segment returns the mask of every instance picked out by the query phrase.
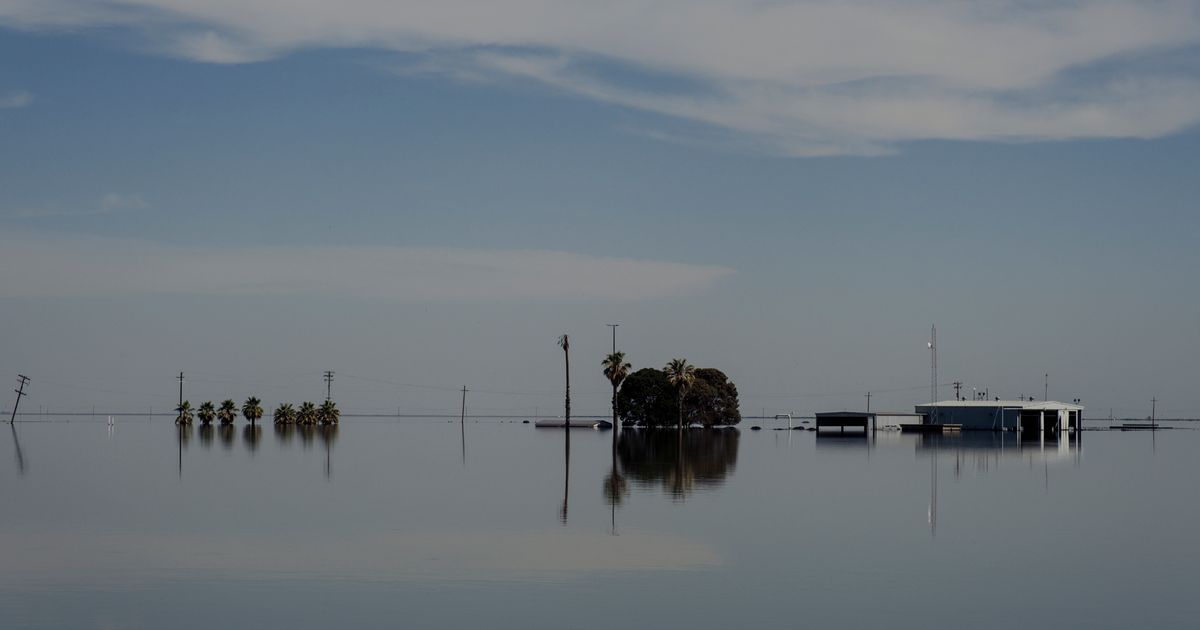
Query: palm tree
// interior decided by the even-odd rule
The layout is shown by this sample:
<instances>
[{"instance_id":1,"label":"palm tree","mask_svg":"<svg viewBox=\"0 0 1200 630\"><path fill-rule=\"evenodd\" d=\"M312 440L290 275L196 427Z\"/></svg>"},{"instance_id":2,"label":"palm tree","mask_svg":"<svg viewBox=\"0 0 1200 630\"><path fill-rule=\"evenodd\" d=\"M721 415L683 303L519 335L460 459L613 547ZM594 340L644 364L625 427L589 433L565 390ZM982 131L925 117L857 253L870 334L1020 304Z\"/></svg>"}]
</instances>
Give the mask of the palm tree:
<instances>
[{"instance_id":1,"label":"palm tree","mask_svg":"<svg viewBox=\"0 0 1200 630\"><path fill-rule=\"evenodd\" d=\"M557 342L564 352L566 373L565 404L565 417L564 428L569 430L570 420L570 400L569 377L569 340L568 335L564 334L558 338Z\"/></svg>"},{"instance_id":2,"label":"palm tree","mask_svg":"<svg viewBox=\"0 0 1200 630\"><path fill-rule=\"evenodd\" d=\"M662 369L671 385L676 388L678 403L678 430L682 432L683 422L683 403L685 394L695 380L695 368L683 358L677 358L672 360Z\"/></svg>"},{"instance_id":3,"label":"palm tree","mask_svg":"<svg viewBox=\"0 0 1200 630\"><path fill-rule=\"evenodd\" d=\"M313 424L316 420L317 408L312 402L307 402L302 403L297 413L297 423L305 425Z\"/></svg>"},{"instance_id":4,"label":"palm tree","mask_svg":"<svg viewBox=\"0 0 1200 630\"><path fill-rule=\"evenodd\" d=\"M332 400L328 399L318 408L318 416L322 424L338 424L340 417L340 411Z\"/></svg>"},{"instance_id":5,"label":"palm tree","mask_svg":"<svg viewBox=\"0 0 1200 630\"><path fill-rule=\"evenodd\" d=\"M296 414L293 405L286 403L282 403L277 407L273 413L273 417L276 424L291 424L295 422L296 418Z\"/></svg>"},{"instance_id":6,"label":"palm tree","mask_svg":"<svg viewBox=\"0 0 1200 630\"><path fill-rule=\"evenodd\" d=\"M242 406L242 415L253 425L257 420L262 418L264 411L261 406L261 402L257 397L250 396Z\"/></svg>"},{"instance_id":7,"label":"palm tree","mask_svg":"<svg viewBox=\"0 0 1200 630\"><path fill-rule=\"evenodd\" d=\"M176 408L177 414L176 423L180 425L188 425L192 424L193 414L190 404L190 402L185 400Z\"/></svg>"},{"instance_id":8,"label":"palm tree","mask_svg":"<svg viewBox=\"0 0 1200 630\"><path fill-rule=\"evenodd\" d=\"M615 447L618 427L618 401L617 396L618 388L628 375L632 367L630 363L626 362L624 352L615 352L608 355L602 363L604 376L609 379L613 389L612 403L614 440Z\"/></svg>"},{"instance_id":9,"label":"palm tree","mask_svg":"<svg viewBox=\"0 0 1200 630\"><path fill-rule=\"evenodd\" d=\"M216 416L215 407L211 401L207 401L201 404L197 412L197 416L203 425L207 425L211 424Z\"/></svg>"},{"instance_id":10,"label":"palm tree","mask_svg":"<svg viewBox=\"0 0 1200 630\"><path fill-rule=\"evenodd\" d=\"M237 410L235 402L231 399L227 399L222 402L217 412L217 416L223 425L232 424L236 418Z\"/></svg>"}]
</instances>

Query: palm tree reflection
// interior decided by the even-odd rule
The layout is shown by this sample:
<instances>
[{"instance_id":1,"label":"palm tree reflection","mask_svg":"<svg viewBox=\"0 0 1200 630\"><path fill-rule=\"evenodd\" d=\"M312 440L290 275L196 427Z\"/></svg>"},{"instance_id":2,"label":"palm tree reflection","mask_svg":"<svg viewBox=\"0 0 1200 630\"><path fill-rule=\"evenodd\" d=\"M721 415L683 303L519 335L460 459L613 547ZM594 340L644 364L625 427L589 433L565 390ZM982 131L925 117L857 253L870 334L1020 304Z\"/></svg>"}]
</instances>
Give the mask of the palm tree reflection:
<instances>
[{"instance_id":1,"label":"palm tree reflection","mask_svg":"<svg viewBox=\"0 0 1200 630\"><path fill-rule=\"evenodd\" d=\"M231 450L234 446L236 433L234 426L230 423L223 423L218 428L218 436L223 447L227 450Z\"/></svg>"},{"instance_id":2,"label":"palm tree reflection","mask_svg":"<svg viewBox=\"0 0 1200 630\"><path fill-rule=\"evenodd\" d=\"M255 424L248 424L243 427L243 440L250 452L253 453L257 451L262 435L262 427Z\"/></svg>"},{"instance_id":3,"label":"palm tree reflection","mask_svg":"<svg viewBox=\"0 0 1200 630\"><path fill-rule=\"evenodd\" d=\"M199 438L201 445L207 448L212 446L215 433L215 430L212 424L202 424L199 428Z\"/></svg>"},{"instance_id":4,"label":"palm tree reflection","mask_svg":"<svg viewBox=\"0 0 1200 630\"><path fill-rule=\"evenodd\" d=\"M609 474L605 477L603 489L603 493L606 503L610 506L611 528L612 535L617 535L615 515L617 506L623 503L629 492L628 482L621 473L618 463L616 448L612 452L612 460Z\"/></svg>"},{"instance_id":5,"label":"palm tree reflection","mask_svg":"<svg viewBox=\"0 0 1200 630\"><path fill-rule=\"evenodd\" d=\"M289 423L276 423L274 426L274 432L278 441L286 445L292 443L296 430L296 425Z\"/></svg>"}]
</instances>

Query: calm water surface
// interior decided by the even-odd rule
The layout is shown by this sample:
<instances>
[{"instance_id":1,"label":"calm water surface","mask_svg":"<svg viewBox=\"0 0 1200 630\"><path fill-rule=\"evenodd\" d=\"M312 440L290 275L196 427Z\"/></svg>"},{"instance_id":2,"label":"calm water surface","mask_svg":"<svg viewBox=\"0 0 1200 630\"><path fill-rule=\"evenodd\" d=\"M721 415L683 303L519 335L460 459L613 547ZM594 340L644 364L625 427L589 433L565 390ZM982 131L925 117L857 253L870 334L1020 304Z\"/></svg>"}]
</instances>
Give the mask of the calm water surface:
<instances>
[{"instance_id":1,"label":"calm water surface","mask_svg":"<svg viewBox=\"0 0 1200 630\"><path fill-rule=\"evenodd\" d=\"M19 422L0 431L0 628L402 627L407 628L776 628L792 626L890 628L1200 628L1200 509L1196 487L1200 432L1183 428L1158 434L1086 432L1081 443L1021 443L993 434L964 434L959 440L881 433L874 438L818 438L807 432L765 431L667 433L627 432L613 456L611 433L573 429L567 446L563 432L492 420L459 422L347 419L334 431L194 427L182 436L166 420L118 419L112 430L102 422Z\"/></svg>"}]
</instances>

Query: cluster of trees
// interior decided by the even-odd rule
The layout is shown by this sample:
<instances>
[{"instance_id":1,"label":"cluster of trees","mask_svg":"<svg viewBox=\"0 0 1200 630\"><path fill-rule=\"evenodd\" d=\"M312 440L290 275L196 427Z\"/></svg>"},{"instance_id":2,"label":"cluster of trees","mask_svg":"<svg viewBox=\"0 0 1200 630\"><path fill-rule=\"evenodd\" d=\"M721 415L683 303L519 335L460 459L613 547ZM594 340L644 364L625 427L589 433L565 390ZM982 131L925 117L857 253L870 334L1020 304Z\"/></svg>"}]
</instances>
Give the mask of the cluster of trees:
<instances>
[{"instance_id":1,"label":"cluster of trees","mask_svg":"<svg viewBox=\"0 0 1200 630\"><path fill-rule=\"evenodd\" d=\"M239 411L235 402L228 398L217 407L210 401L203 402L194 413L189 401L185 400L176 408L177 414L176 424L189 425L193 423L193 416L199 420L202 425L209 425L216 421L223 425L231 425L237 418ZM263 410L259 399L252 396L247 399L240 409L241 415L253 424L263 416Z\"/></svg>"},{"instance_id":2,"label":"cluster of trees","mask_svg":"<svg viewBox=\"0 0 1200 630\"><path fill-rule=\"evenodd\" d=\"M646 427L661 427L674 425L681 430L685 426L700 425L706 427L734 425L741 421L737 388L722 371L712 368L696 368L683 359L674 359L661 369L645 368L632 372L631 364L626 362L624 352L614 352L603 361L604 374L613 386L613 422Z\"/></svg>"},{"instance_id":3,"label":"cluster of trees","mask_svg":"<svg viewBox=\"0 0 1200 630\"><path fill-rule=\"evenodd\" d=\"M328 425L338 424L340 417L340 411L332 400L328 399L318 407L311 402L303 402L299 408L294 408L292 404L284 403L279 405L273 413L274 422L278 425L296 424L303 425L311 425L315 424Z\"/></svg>"},{"instance_id":4,"label":"cluster of trees","mask_svg":"<svg viewBox=\"0 0 1200 630\"><path fill-rule=\"evenodd\" d=\"M340 412L333 401L327 399L320 407L310 402L303 403L298 410L288 403L279 404L274 413L275 424L336 424L340 419ZM203 402L194 413L189 401L183 401L177 409L176 423L182 425L191 425L194 417L203 425L210 425L215 421L219 421L221 425L232 425L237 418L238 408L233 400L227 399L217 407L211 401ZM264 411L258 398L251 396L243 404L240 411L242 416L253 425L264 416Z\"/></svg>"}]
</instances>

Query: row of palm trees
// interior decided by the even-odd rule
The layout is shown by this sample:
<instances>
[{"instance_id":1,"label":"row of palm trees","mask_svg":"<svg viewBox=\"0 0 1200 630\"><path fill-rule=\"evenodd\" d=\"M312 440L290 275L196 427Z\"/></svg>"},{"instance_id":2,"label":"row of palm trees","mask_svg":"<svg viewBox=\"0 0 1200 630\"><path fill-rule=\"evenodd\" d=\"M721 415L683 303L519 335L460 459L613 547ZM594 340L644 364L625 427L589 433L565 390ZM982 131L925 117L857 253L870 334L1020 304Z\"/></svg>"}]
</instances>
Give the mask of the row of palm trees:
<instances>
[{"instance_id":1,"label":"row of palm trees","mask_svg":"<svg viewBox=\"0 0 1200 630\"><path fill-rule=\"evenodd\" d=\"M176 408L177 414L176 424L187 425L192 424L193 416L205 425L218 421L223 425L232 424L237 418L239 411L235 402L228 398L217 407L210 401L203 402L194 413L189 400L185 400ZM253 424L263 417L263 411L260 399L252 396L248 398L242 406L240 412L242 416Z\"/></svg>"},{"instance_id":2,"label":"row of palm trees","mask_svg":"<svg viewBox=\"0 0 1200 630\"><path fill-rule=\"evenodd\" d=\"M682 431L683 425L683 403L685 395L695 381L695 367L682 358L677 358L671 360L662 370L677 393L679 414L677 428ZM630 373L633 365L626 361L624 352L613 352L607 356L602 363L604 376L610 381L613 390L612 403L614 434L615 440L615 430L618 425L618 390L621 384ZM567 404L569 410L569 380L568 382Z\"/></svg>"},{"instance_id":3,"label":"row of palm trees","mask_svg":"<svg viewBox=\"0 0 1200 630\"><path fill-rule=\"evenodd\" d=\"M280 404L273 413L275 424L299 424L303 425L322 424L337 424L340 419L340 411L332 400L327 400L319 406L311 402L303 402L298 409L287 403ZM209 425L216 421L223 425L232 425L237 418L238 410L236 403L228 398L217 407L210 401L203 402L194 413L189 401L185 400L176 408L177 414L176 424L191 425L194 417L204 425ZM264 416L264 411L258 398L250 396L241 407L241 415L253 425Z\"/></svg>"},{"instance_id":4,"label":"row of palm trees","mask_svg":"<svg viewBox=\"0 0 1200 630\"><path fill-rule=\"evenodd\" d=\"M307 401L303 403L297 408L288 403L282 403L273 411L273 417L275 424L280 425L296 424L303 425L319 424L324 425L338 424L340 419L340 410L332 400L328 399L319 406Z\"/></svg>"}]
</instances>

